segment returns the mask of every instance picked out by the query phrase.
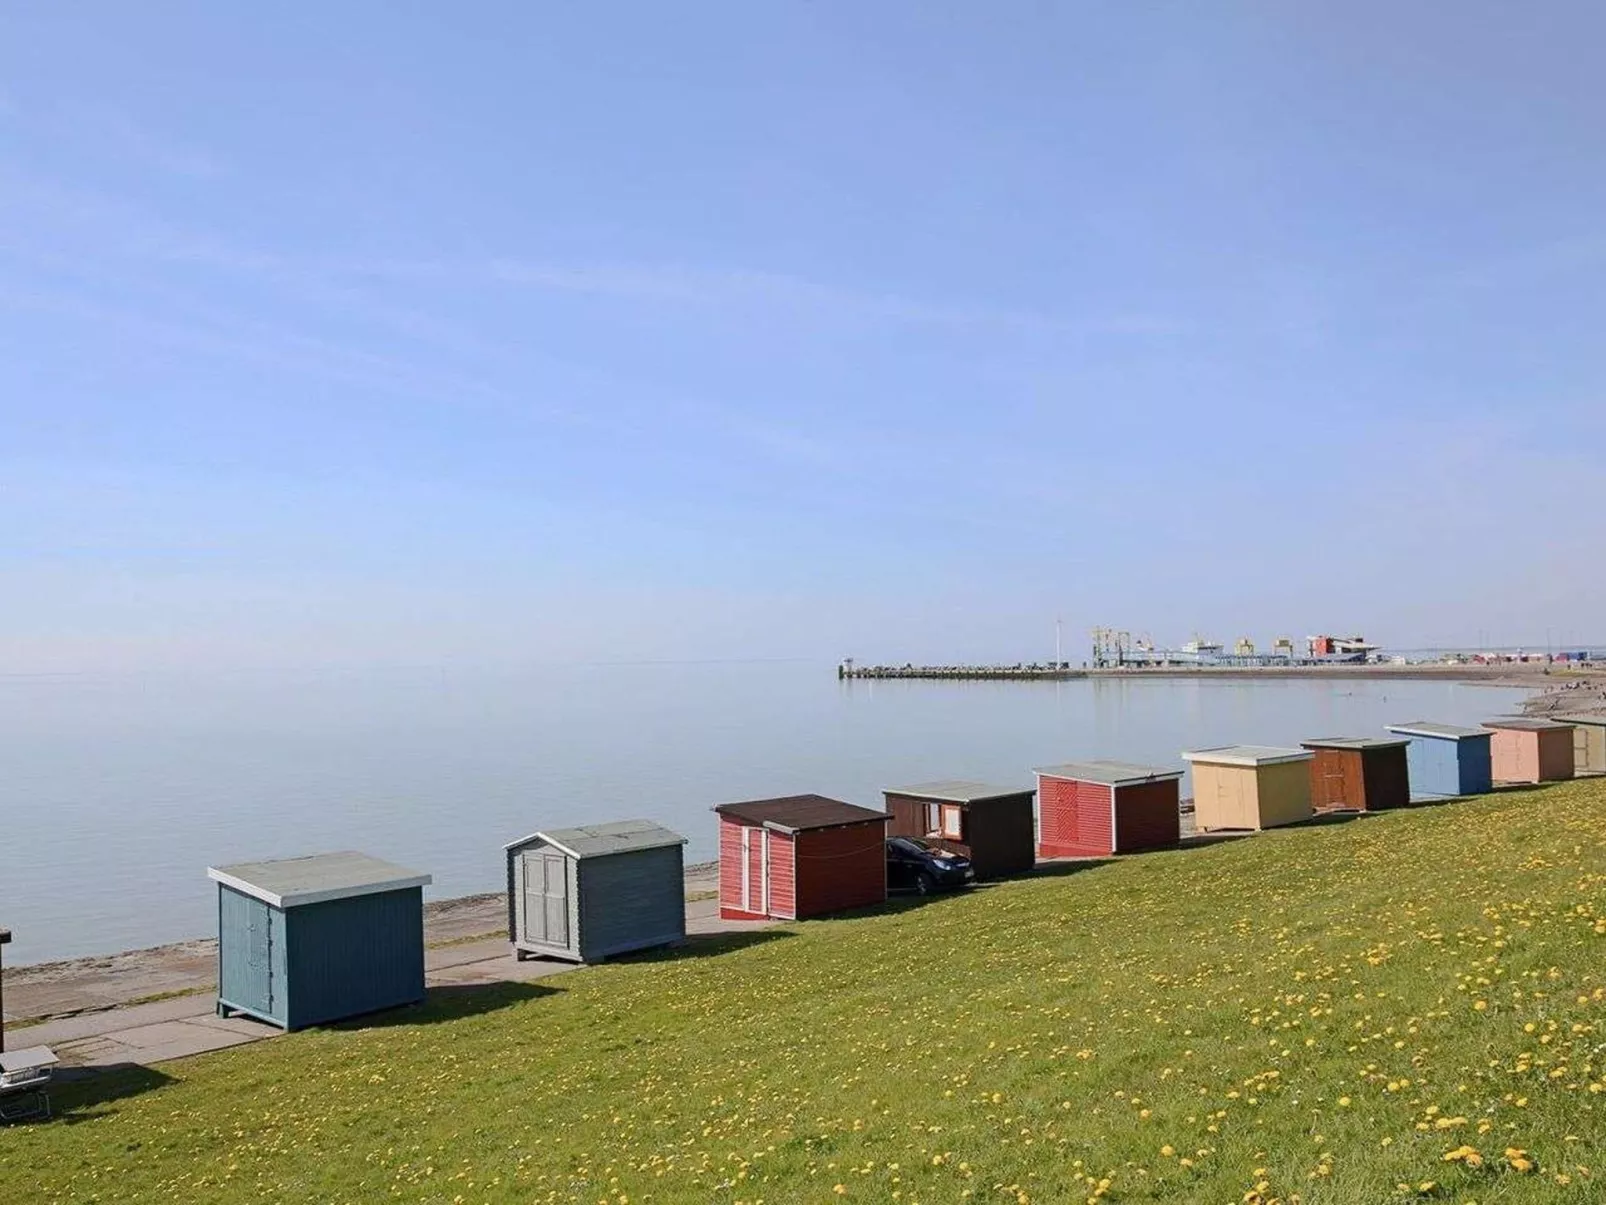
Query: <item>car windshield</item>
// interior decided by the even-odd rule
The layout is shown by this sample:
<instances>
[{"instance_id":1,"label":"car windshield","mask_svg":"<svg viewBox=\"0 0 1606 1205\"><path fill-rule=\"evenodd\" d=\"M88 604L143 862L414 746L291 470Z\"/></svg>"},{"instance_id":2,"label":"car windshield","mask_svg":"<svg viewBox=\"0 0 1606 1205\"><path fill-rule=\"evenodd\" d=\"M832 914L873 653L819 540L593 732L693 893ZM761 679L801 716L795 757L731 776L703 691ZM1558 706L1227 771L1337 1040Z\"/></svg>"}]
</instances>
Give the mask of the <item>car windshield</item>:
<instances>
[{"instance_id":1,"label":"car windshield","mask_svg":"<svg viewBox=\"0 0 1606 1205\"><path fill-rule=\"evenodd\" d=\"M932 853L932 847L925 842L916 838L898 837L893 839L889 843L907 852L916 853Z\"/></svg>"}]
</instances>

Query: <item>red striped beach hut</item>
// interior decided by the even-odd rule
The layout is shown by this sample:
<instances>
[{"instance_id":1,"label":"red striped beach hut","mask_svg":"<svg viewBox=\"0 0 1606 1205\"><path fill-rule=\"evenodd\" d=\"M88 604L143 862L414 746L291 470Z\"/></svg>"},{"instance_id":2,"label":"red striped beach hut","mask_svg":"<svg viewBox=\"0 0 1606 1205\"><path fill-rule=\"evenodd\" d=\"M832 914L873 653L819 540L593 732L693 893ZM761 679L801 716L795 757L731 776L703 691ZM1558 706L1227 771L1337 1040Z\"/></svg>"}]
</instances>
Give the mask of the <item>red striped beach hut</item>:
<instances>
[{"instance_id":1,"label":"red striped beach hut","mask_svg":"<svg viewBox=\"0 0 1606 1205\"><path fill-rule=\"evenodd\" d=\"M1180 840L1179 782L1183 771L1104 760L1096 760L1038 768L1038 781L1039 822L1038 857L1098 857L1177 845Z\"/></svg>"},{"instance_id":2,"label":"red striped beach hut","mask_svg":"<svg viewBox=\"0 0 1606 1205\"><path fill-rule=\"evenodd\" d=\"M725 919L798 919L884 902L887 895L885 841L890 814L813 794L717 805L720 832L719 914Z\"/></svg>"}]
</instances>

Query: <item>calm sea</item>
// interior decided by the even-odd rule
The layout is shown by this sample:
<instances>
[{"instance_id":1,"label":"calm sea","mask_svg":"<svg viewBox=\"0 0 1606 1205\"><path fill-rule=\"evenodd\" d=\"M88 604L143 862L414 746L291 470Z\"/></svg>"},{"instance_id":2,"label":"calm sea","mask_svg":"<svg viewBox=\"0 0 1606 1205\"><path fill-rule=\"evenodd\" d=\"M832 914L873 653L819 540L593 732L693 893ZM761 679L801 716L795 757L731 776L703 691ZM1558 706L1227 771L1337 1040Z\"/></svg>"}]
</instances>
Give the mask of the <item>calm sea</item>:
<instances>
[{"instance_id":1,"label":"calm sea","mask_svg":"<svg viewBox=\"0 0 1606 1205\"><path fill-rule=\"evenodd\" d=\"M1513 710L1525 692L1439 682L1088 680L1059 683L838 683L832 664L774 662L125 677L0 677L0 924L15 930L7 961L24 962L120 950L208 934L215 926L215 902L204 872L209 864L354 847L432 873L436 898L501 888L503 844L538 828L642 816L685 832L693 861L715 855L713 803L810 791L875 805L884 786L949 777L1031 784L1031 767L1090 755L1175 764L1181 749L1232 743L1288 743L1314 736L1378 733L1385 722L1424 718L1469 724Z\"/></svg>"}]
</instances>

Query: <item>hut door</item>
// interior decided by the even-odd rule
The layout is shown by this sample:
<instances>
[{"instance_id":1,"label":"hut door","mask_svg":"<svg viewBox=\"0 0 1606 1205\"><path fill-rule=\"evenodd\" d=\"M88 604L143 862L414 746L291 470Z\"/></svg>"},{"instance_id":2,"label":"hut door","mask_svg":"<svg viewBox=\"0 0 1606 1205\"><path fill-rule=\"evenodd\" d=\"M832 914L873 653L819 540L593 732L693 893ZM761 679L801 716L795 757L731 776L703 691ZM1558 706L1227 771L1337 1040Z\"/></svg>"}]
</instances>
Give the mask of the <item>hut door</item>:
<instances>
[{"instance_id":1,"label":"hut door","mask_svg":"<svg viewBox=\"0 0 1606 1205\"><path fill-rule=\"evenodd\" d=\"M758 915L767 914L769 905L770 860L767 830L744 827L742 831L743 866L743 910Z\"/></svg>"},{"instance_id":2,"label":"hut door","mask_svg":"<svg viewBox=\"0 0 1606 1205\"><path fill-rule=\"evenodd\" d=\"M1351 791L1353 786L1348 780L1347 772L1350 767L1350 758L1343 755L1317 753L1321 763L1322 786L1320 803L1324 805L1338 805L1353 806Z\"/></svg>"},{"instance_id":3,"label":"hut door","mask_svg":"<svg viewBox=\"0 0 1606 1205\"><path fill-rule=\"evenodd\" d=\"M264 902L252 899L246 926L246 955L247 973L243 994L248 997L238 1002L251 1011L272 1015L274 988L272 978L273 910Z\"/></svg>"},{"instance_id":4,"label":"hut door","mask_svg":"<svg viewBox=\"0 0 1606 1205\"><path fill-rule=\"evenodd\" d=\"M1596 768L1592 766L1590 757L1589 742L1590 731L1585 725L1576 725L1573 730L1574 766L1576 773Z\"/></svg>"},{"instance_id":5,"label":"hut door","mask_svg":"<svg viewBox=\"0 0 1606 1205\"><path fill-rule=\"evenodd\" d=\"M566 859L563 855L541 853L526 855L523 860L525 884L525 920L526 938L534 942L565 948L569 946Z\"/></svg>"}]
</instances>

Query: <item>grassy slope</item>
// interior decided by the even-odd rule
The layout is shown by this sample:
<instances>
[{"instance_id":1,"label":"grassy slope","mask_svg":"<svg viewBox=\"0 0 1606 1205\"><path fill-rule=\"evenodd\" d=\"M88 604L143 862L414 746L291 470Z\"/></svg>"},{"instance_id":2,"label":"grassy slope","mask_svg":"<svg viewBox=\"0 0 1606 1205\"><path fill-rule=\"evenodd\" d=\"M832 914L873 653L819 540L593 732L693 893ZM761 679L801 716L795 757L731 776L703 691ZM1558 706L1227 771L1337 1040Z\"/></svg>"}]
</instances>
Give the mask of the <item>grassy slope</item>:
<instances>
[{"instance_id":1,"label":"grassy slope","mask_svg":"<svg viewBox=\"0 0 1606 1205\"><path fill-rule=\"evenodd\" d=\"M1606 1046L1606 782L1581 782L1142 858L1006 885L883 915L809 924L722 954L619 964L561 977L550 989L510 988L456 998L369 1028L313 1032L168 1066L173 1083L99 1102L80 1100L70 1123L0 1132L0 1201L745 1201L1138 1201L1483 1202L1606 1200ZM1442 1158L1464 1144L1480 1153L1481 1166ZM1534 1170L1513 1168L1506 1149L1525 1150Z\"/></svg>"}]
</instances>

